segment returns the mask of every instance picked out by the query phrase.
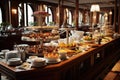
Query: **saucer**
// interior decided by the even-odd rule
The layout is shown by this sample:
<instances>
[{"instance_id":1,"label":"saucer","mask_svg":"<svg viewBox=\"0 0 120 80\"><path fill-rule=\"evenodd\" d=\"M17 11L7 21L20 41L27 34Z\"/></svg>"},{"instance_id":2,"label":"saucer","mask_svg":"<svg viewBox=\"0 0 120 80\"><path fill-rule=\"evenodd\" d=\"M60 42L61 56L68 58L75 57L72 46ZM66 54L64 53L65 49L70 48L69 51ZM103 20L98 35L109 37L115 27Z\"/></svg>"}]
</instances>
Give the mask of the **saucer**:
<instances>
[{"instance_id":1,"label":"saucer","mask_svg":"<svg viewBox=\"0 0 120 80\"><path fill-rule=\"evenodd\" d=\"M20 58L12 58L8 60L7 63L9 65L13 66L20 65L22 62Z\"/></svg>"},{"instance_id":2,"label":"saucer","mask_svg":"<svg viewBox=\"0 0 120 80\"><path fill-rule=\"evenodd\" d=\"M46 60L46 63L49 64L55 64L61 62L61 59L58 59L54 61L50 61Z\"/></svg>"}]
</instances>

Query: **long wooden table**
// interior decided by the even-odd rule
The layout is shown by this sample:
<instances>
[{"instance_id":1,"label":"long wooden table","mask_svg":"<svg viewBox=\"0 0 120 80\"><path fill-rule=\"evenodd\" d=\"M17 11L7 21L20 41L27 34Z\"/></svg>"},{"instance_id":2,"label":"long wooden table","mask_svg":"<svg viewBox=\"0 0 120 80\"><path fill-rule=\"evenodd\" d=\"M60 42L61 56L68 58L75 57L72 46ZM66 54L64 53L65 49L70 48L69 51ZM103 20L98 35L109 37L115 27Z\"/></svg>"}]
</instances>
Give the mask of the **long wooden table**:
<instances>
[{"instance_id":1,"label":"long wooden table","mask_svg":"<svg viewBox=\"0 0 120 80\"><path fill-rule=\"evenodd\" d=\"M91 48L89 50L82 53L79 53L73 56L67 60L61 62L56 64L53 64L38 68L32 68L29 70L16 69L15 67L9 66L5 63L4 62L0 62L0 73L4 74L9 77L13 80L87 80L102 79L103 75L99 74L102 73L107 73L105 72L111 70L112 67L115 63L120 57L120 53L119 55L120 49L120 38L113 40L105 44L99 45L97 46L99 47Z\"/></svg>"}]
</instances>

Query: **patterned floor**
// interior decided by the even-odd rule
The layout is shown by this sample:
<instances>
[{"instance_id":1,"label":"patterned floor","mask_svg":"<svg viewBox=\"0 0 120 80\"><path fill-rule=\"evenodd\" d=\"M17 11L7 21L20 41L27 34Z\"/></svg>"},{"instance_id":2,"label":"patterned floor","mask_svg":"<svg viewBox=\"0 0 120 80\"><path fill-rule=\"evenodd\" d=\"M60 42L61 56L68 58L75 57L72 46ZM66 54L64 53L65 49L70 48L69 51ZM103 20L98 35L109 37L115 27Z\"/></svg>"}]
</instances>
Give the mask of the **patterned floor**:
<instances>
[{"instance_id":1,"label":"patterned floor","mask_svg":"<svg viewBox=\"0 0 120 80\"><path fill-rule=\"evenodd\" d=\"M104 79L105 80L120 80L120 60L119 60L112 69L107 75Z\"/></svg>"}]
</instances>

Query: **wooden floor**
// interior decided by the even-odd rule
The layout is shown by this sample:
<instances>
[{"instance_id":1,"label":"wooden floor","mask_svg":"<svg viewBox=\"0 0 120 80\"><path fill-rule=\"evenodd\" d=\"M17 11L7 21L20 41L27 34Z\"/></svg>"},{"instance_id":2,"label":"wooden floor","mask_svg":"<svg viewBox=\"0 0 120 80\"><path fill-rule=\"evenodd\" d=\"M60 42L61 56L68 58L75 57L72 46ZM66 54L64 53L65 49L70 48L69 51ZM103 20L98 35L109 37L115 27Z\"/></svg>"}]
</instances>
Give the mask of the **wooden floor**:
<instances>
[{"instance_id":1,"label":"wooden floor","mask_svg":"<svg viewBox=\"0 0 120 80\"><path fill-rule=\"evenodd\" d=\"M119 60L112 69L106 76L104 79L105 80L120 80L120 60Z\"/></svg>"}]
</instances>

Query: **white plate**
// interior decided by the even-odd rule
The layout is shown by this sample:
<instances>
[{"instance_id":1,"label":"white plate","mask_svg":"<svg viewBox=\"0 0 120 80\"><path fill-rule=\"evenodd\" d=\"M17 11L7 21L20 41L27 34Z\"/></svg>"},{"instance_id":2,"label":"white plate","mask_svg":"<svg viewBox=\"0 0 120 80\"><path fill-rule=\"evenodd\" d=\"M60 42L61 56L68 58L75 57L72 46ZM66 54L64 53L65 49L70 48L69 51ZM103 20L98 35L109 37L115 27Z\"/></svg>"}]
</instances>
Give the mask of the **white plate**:
<instances>
[{"instance_id":1,"label":"white plate","mask_svg":"<svg viewBox=\"0 0 120 80\"><path fill-rule=\"evenodd\" d=\"M61 62L61 59L57 59L56 61L50 61L46 60L46 63L49 64L53 64Z\"/></svg>"},{"instance_id":2,"label":"white plate","mask_svg":"<svg viewBox=\"0 0 120 80\"><path fill-rule=\"evenodd\" d=\"M15 65L13 66L18 65L19 65L23 62L19 59L21 58L12 58L8 60L7 63L9 65Z\"/></svg>"},{"instance_id":3,"label":"white plate","mask_svg":"<svg viewBox=\"0 0 120 80\"><path fill-rule=\"evenodd\" d=\"M0 52L0 56L3 56L5 54L2 52Z\"/></svg>"}]
</instances>

